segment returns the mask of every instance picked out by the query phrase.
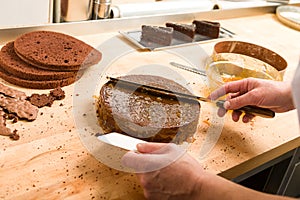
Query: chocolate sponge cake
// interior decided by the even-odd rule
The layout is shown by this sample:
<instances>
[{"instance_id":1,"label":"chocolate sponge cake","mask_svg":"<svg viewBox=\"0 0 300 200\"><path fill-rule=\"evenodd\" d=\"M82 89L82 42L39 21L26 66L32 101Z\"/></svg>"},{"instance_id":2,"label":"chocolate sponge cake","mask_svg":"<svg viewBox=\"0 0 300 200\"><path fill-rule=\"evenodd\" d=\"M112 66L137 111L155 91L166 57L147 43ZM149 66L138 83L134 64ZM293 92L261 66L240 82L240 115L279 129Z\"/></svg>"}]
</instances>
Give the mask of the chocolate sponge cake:
<instances>
[{"instance_id":1,"label":"chocolate sponge cake","mask_svg":"<svg viewBox=\"0 0 300 200\"><path fill-rule=\"evenodd\" d=\"M215 22L203 20L194 20L193 23L196 27L196 33L212 38L217 38L219 37L220 29L220 24L219 22Z\"/></svg>"},{"instance_id":2,"label":"chocolate sponge cake","mask_svg":"<svg viewBox=\"0 0 300 200\"><path fill-rule=\"evenodd\" d=\"M0 69L0 78L1 78L10 83L16 85L27 88L36 89L52 89L57 87L61 87L69 85L75 82L78 78L76 77L69 77L64 79L54 80L47 80L43 81L35 80L30 80L22 79L7 73Z\"/></svg>"},{"instance_id":3,"label":"chocolate sponge cake","mask_svg":"<svg viewBox=\"0 0 300 200\"><path fill-rule=\"evenodd\" d=\"M55 88L59 86L61 87L69 85L73 83L82 75L83 71L72 71L68 72L66 71L62 72L58 71L53 71L37 68L25 62L17 56L14 50L13 42L9 42L1 49L0 54L0 77L10 83L16 85L23 87L35 89L51 89Z\"/></svg>"},{"instance_id":4,"label":"chocolate sponge cake","mask_svg":"<svg viewBox=\"0 0 300 200\"><path fill-rule=\"evenodd\" d=\"M173 38L175 38L186 41L190 42L193 41L195 34L195 27L194 25L186 24L181 24L168 22L167 24L166 22L166 27L172 27L174 29L173 34Z\"/></svg>"},{"instance_id":5,"label":"chocolate sponge cake","mask_svg":"<svg viewBox=\"0 0 300 200\"><path fill-rule=\"evenodd\" d=\"M200 105L198 101L189 102L179 101L174 95L173 97L157 94L148 93L118 85L118 83L114 83L110 81L102 86L99 97L97 100L97 111L99 123L105 133L115 131L148 141L161 142L172 142L181 143L190 139L191 139L196 130L198 122L200 110ZM120 77L120 79L134 82L139 84L152 86L173 91L191 94L188 90L179 84L171 80L157 76L147 75L129 75Z\"/></svg>"},{"instance_id":6,"label":"chocolate sponge cake","mask_svg":"<svg viewBox=\"0 0 300 200\"><path fill-rule=\"evenodd\" d=\"M77 71L88 67L98 63L101 59L102 55L98 50L94 48L80 40L68 35L61 33L49 31L34 31L22 35L17 38L14 43L14 48L16 53L21 59L30 64L34 66L48 70L61 71Z\"/></svg>"},{"instance_id":7,"label":"chocolate sponge cake","mask_svg":"<svg viewBox=\"0 0 300 200\"><path fill-rule=\"evenodd\" d=\"M42 81L49 80L56 80L63 79L76 76L78 72L74 71L67 72L53 71L37 68L25 62L17 56L17 55L14 50L14 42L10 42L3 46L0 52L0 70L6 73L19 78L21 79L32 80L38 80Z\"/></svg>"},{"instance_id":8,"label":"chocolate sponge cake","mask_svg":"<svg viewBox=\"0 0 300 200\"><path fill-rule=\"evenodd\" d=\"M142 30L141 41L143 42L150 43L154 43L167 46L171 44L173 36L173 28L169 27L152 26L148 25L142 25Z\"/></svg>"}]
</instances>

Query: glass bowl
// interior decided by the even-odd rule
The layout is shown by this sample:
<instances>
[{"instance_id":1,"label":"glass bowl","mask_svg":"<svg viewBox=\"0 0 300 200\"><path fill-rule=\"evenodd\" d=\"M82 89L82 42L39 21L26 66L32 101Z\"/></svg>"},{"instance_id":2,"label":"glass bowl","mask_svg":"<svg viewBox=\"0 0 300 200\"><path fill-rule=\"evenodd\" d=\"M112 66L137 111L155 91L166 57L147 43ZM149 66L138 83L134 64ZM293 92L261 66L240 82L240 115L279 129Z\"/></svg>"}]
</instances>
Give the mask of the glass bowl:
<instances>
[{"instance_id":1,"label":"glass bowl","mask_svg":"<svg viewBox=\"0 0 300 200\"><path fill-rule=\"evenodd\" d=\"M281 81L282 80L280 75L278 71L272 71L272 73L260 70L256 70L247 68L242 66L238 63L237 63L230 61L217 61L215 62L209 62L206 68L206 72L208 80L209 87L211 92L222 86L224 83L232 81L240 80L246 78L252 77L256 78Z\"/></svg>"}]
</instances>

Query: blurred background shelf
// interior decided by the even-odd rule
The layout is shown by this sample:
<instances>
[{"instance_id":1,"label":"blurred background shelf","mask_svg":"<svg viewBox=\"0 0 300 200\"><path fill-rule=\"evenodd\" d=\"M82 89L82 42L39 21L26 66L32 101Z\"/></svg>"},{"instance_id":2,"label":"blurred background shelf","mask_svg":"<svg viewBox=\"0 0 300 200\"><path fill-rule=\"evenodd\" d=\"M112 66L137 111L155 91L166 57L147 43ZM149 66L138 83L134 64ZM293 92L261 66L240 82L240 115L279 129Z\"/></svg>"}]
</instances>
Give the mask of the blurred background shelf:
<instances>
[{"instance_id":1,"label":"blurred background shelf","mask_svg":"<svg viewBox=\"0 0 300 200\"><path fill-rule=\"evenodd\" d=\"M55 13L62 12L68 12L69 16L69 19L73 19L77 22L91 19L85 19L86 12L90 12L91 6L88 4L93 4L94 0L26 0L20 1L14 0L8 1L0 0L1 5L0 10L0 29L5 28L36 25L41 25L50 24L54 22L61 22L59 16L55 16ZM173 14L180 13L210 11L214 8L225 9L235 9L256 7L273 6L290 3L291 4L300 3L300 0L289 0L291 1L283 0L203 0L199 1L191 0L162 0L158 1L152 0L111 0L111 10L115 12L114 16L109 16L114 18L119 17L127 17L163 14ZM67 5L68 10L64 9L60 10L61 5ZM169 5L174 7L171 9L161 9ZM149 5L153 3L153 6L149 6L141 10L145 5ZM176 10L176 5L181 5L177 8ZM73 16L78 14L77 18ZM217 8L213 6L217 4ZM127 16L123 14L127 12Z\"/></svg>"}]
</instances>

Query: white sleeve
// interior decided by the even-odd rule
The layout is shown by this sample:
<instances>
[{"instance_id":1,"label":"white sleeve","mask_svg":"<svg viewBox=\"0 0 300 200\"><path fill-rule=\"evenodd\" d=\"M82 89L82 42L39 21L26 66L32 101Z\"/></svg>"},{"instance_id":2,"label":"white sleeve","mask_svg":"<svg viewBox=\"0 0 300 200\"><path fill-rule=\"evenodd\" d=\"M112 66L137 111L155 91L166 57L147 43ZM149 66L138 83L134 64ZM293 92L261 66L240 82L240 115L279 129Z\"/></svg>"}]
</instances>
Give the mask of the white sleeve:
<instances>
[{"instance_id":1,"label":"white sleeve","mask_svg":"<svg viewBox=\"0 0 300 200\"><path fill-rule=\"evenodd\" d=\"M298 67L294 76L292 84L292 89L294 102L297 109L298 114L298 118L299 124L300 126L300 60L298 66Z\"/></svg>"}]
</instances>

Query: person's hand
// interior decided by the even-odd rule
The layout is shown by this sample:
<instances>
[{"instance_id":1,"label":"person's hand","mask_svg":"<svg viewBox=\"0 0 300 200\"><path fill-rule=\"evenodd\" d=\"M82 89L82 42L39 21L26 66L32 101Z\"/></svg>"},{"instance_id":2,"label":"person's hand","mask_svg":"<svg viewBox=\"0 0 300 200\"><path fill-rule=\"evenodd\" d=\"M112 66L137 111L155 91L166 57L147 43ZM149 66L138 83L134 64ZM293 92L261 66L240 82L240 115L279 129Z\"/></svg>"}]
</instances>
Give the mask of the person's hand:
<instances>
[{"instance_id":1,"label":"person's hand","mask_svg":"<svg viewBox=\"0 0 300 200\"><path fill-rule=\"evenodd\" d=\"M224 116L227 110L233 110L240 108L247 105L257 106L259 107L268 108L276 112L285 112L294 109L293 100L292 98L291 87L289 83L276 81L267 80L252 78L248 78L242 80L229 82L225 83L222 87L216 90L210 94L209 98L215 100L227 94L226 98L226 102L224 103L224 107L226 110L222 109L219 109L218 114L220 116ZM235 111L232 114L232 118L234 121L238 121L242 114L241 112ZM245 114L242 120L246 123L252 120L254 116L250 114Z\"/></svg>"},{"instance_id":2,"label":"person's hand","mask_svg":"<svg viewBox=\"0 0 300 200\"><path fill-rule=\"evenodd\" d=\"M268 200L279 200L288 199L290 198L276 196L259 192L249 189L225 179L221 177L203 170L199 162L185 152L185 151L174 144L148 143L142 143L137 145L138 153L130 151L123 156L122 161L123 165L134 169L143 188L145 197L150 200L191 200L195 199L208 200L251 200L255 199Z\"/></svg>"},{"instance_id":3,"label":"person's hand","mask_svg":"<svg viewBox=\"0 0 300 200\"><path fill-rule=\"evenodd\" d=\"M190 156L181 148L174 144L148 143L137 144L137 146L139 153L129 152L123 156L122 161L123 165L134 169L141 184L144 190L144 194L147 199L154 200L172 199L176 200L193 199L199 199L200 188L201 186L199 180L202 178L203 170L200 164L195 159Z\"/></svg>"}]
</instances>

